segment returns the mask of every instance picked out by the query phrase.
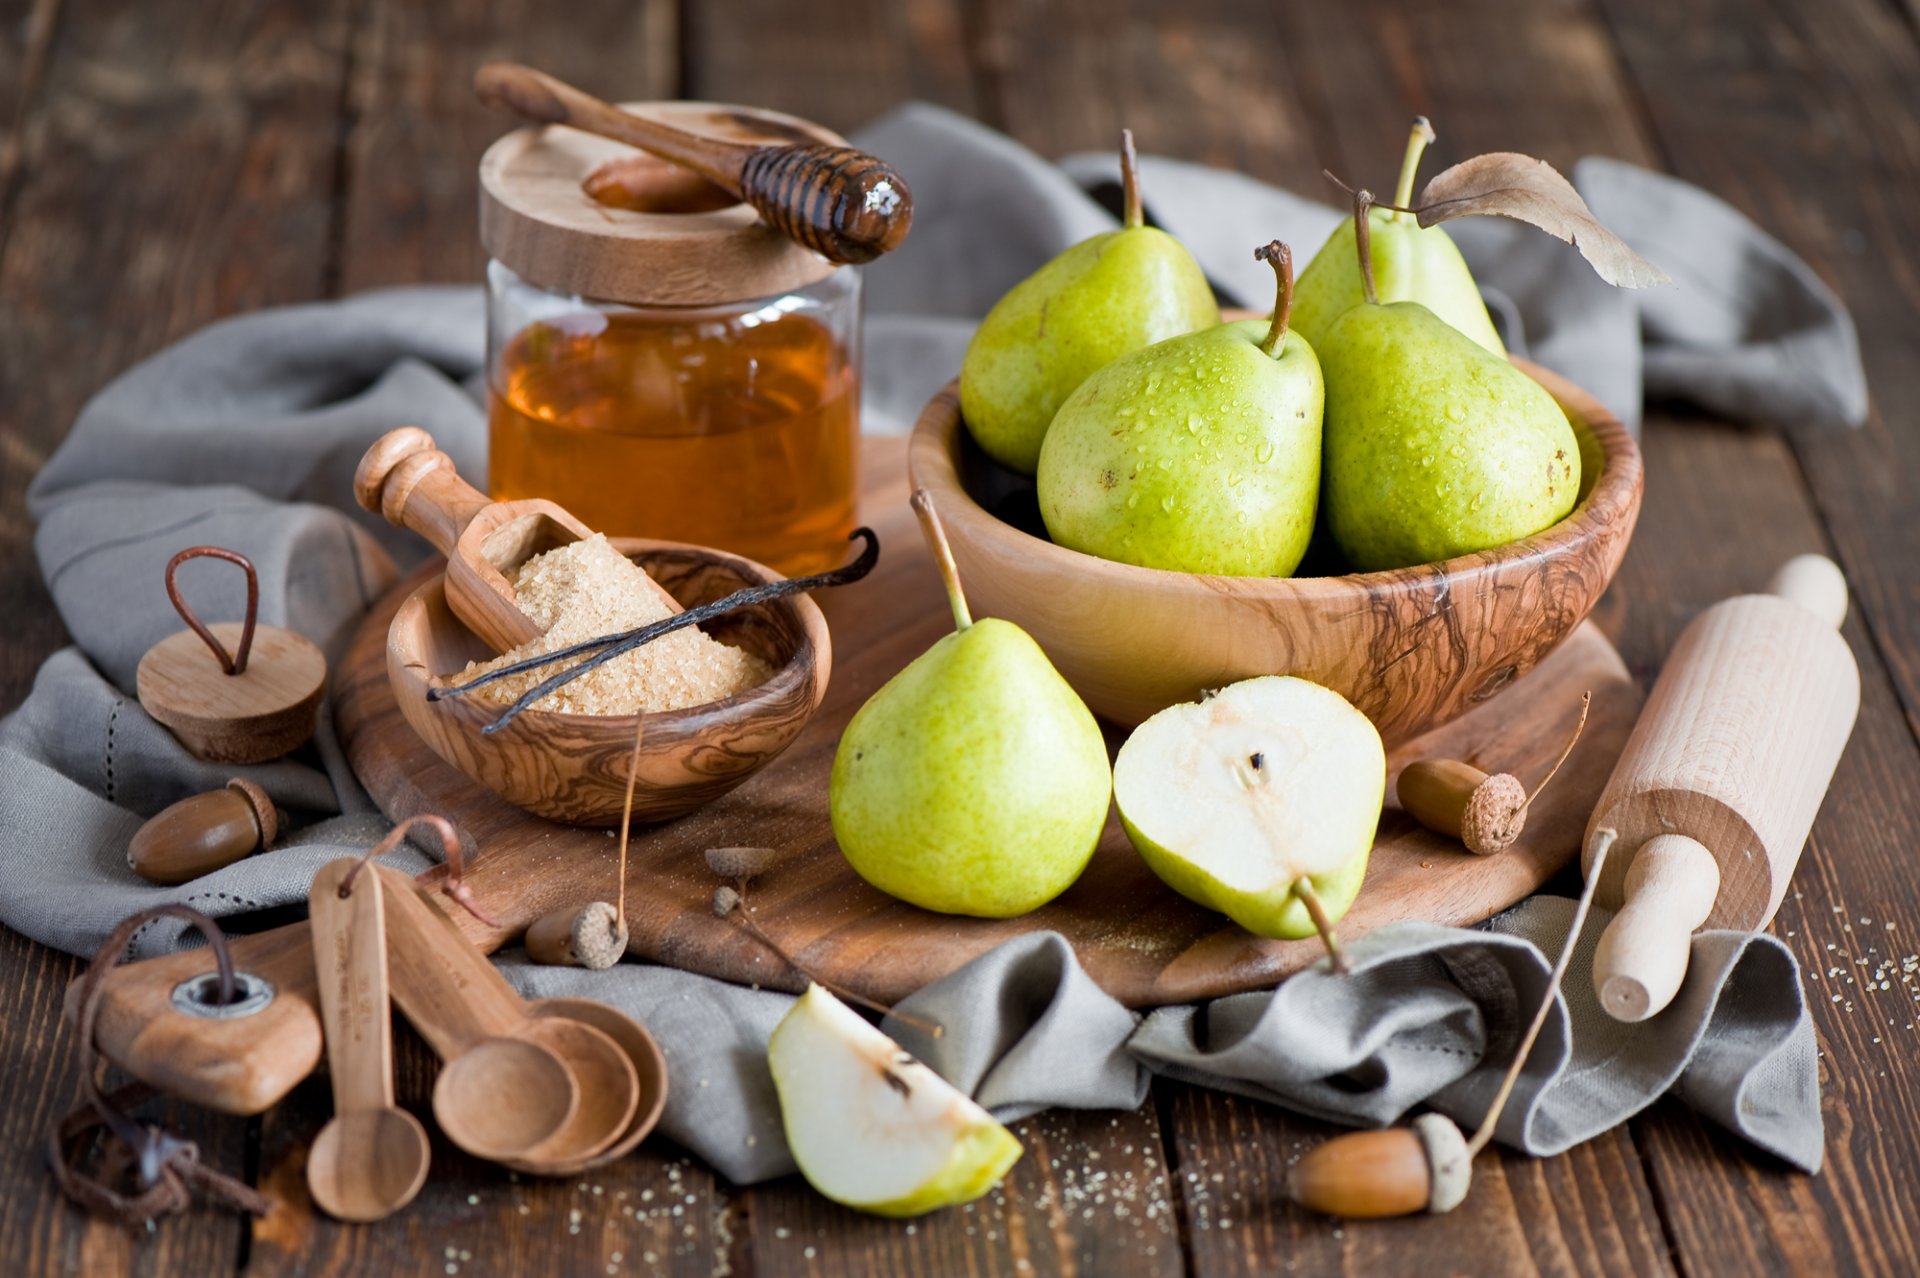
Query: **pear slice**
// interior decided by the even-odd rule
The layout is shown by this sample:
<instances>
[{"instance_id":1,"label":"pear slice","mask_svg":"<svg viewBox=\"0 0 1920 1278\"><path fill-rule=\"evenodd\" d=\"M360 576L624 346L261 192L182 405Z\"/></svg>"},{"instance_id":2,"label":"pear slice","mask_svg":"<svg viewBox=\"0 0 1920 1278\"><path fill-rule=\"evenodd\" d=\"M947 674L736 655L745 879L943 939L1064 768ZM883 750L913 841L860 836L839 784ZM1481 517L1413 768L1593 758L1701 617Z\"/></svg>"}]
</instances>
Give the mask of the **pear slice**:
<instances>
[{"instance_id":1,"label":"pear slice","mask_svg":"<svg viewBox=\"0 0 1920 1278\"><path fill-rule=\"evenodd\" d=\"M983 1109L820 986L812 984L773 1030L768 1043L769 1063L780 1101L787 1140L805 1178L821 1194L845 1205L885 1216L912 1216L978 1198L1000 1180L1024 1150L1016 1137Z\"/></svg>"},{"instance_id":2,"label":"pear slice","mask_svg":"<svg viewBox=\"0 0 1920 1278\"><path fill-rule=\"evenodd\" d=\"M1384 747L1374 725L1339 694L1299 677L1262 676L1235 683L1209 698L1166 708L1139 725L1118 753L1114 770L1114 793L1125 830L1149 866L1180 894L1223 913L1256 935L1293 940L1315 934L1315 902L1330 922L1342 916L1359 891L1383 804L1386 771Z\"/></svg>"}]
</instances>

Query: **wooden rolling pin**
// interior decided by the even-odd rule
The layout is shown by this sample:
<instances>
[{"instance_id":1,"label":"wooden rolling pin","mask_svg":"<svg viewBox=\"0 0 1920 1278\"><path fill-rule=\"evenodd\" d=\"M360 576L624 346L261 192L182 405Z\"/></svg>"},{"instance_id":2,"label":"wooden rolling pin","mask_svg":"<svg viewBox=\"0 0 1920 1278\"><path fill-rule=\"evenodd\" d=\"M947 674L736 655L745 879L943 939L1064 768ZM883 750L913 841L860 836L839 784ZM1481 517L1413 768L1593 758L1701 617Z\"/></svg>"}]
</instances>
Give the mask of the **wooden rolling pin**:
<instances>
[{"instance_id":1,"label":"wooden rolling pin","mask_svg":"<svg viewBox=\"0 0 1920 1278\"><path fill-rule=\"evenodd\" d=\"M1838 567L1820 555L1791 559L1777 571L1764 594L1730 598L1706 610L1687 627L1674 647L1588 824L1586 848L1602 826L1620 835L1595 895L1617 913L1599 941L1594 963L1594 985L1604 1009L1617 1020L1636 1023L1657 1013L1675 997L1686 972L1692 932L1701 927L1758 930L1776 913L1858 713L1860 675L1839 627L1847 610L1847 587Z\"/></svg>"}]
</instances>

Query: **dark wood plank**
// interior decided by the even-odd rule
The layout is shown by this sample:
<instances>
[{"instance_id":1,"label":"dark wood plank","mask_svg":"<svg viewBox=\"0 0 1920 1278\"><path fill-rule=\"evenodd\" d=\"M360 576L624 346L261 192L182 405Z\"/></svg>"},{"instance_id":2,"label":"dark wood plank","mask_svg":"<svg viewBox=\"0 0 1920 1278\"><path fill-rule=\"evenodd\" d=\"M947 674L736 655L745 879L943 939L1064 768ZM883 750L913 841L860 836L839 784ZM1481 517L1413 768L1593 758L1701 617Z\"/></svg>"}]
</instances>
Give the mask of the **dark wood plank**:
<instances>
[{"instance_id":1,"label":"dark wood plank","mask_svg":"<svg viewBox=\"0 0 1920 1278\"><path fill-rule=\"evenodd\" d=\"M18 700L42 656L59 642L62 631L39 579L21 493L87 396L126 365L215 317L251 307L312 298L319 290L330 213L335 111L340 89L344 27L336 7L289 0L226 0L162 6L128 0L88 5L84 23L69 19L33 109L34 162L13 199L0 263L0 503L0 613L12 619L0 651L0 703Z\"/></svg>"},{"instance_id":2,"label":"dark wood plank","mask_svg":"<svg viewBox=\"0 0 1920 1278\"><path fill-rule=\"evenodd\" d=\"M431 1090L439 1066L423 1042L400 1022L395 1029L397 1101L420 1117L432 1140L430 1176L418 1198L398 1215L372 1226L340 1225L317 1212L306 1193L305 1174L308 1149L332 1110L324 1074L308 1080L265 1118L260 1184L287 1207L254 1227L246 1272L249 1276L295 1274L433 1274L437 1275L644 1274L692 1278L717 1272L726 1252L714 1175L702 1164L658 1137L609 1166L574 1177L550 1179L521 1175L468 1156L449 1143L431 1119Z\"/></svg>"},{"instance_id":3,"label":"dark wood plank","mask_svg":"<svg viewBox=\"0 0 1920 1278\"><path fill-rule=\"evenodd\" d=\"M1692 1273L1907 1272L1920 1267L1920 1228L1907 1203L1920 1141L1920 1038L1914 986L1900 960L1920 966L1920 905L1912 885L1911 849L1920 838L1920 757L1888 676L1857 609L1844 631L1862 667L1863 699L1860 720L1774 928L1799 959L1821 1046L1827 1165L1816 1178L1788 1172L1672 1106L1634 1125L1682 1266ZM1636 602L1624 627L1623 649L1648 665L1658 660L1693 613L1724 595L1760 586L1773 566L1792 553L1824 548L1825 535L1786 442L1708 423L1654 418L1648 432L1649 486L1641 530L1623 568L1621 585ZM1727 511L1750 511L1729 534Z\"/></svg>"},{"instance_id":4,"label":"dark wood plank","mask_svg":"<svg viewBox=\"0 0 1920 1278\"><path fill-rule=\"evenodd\" d=\"M1050 1111L1013 1125L1026 1151L1002 1186L974 1203L903 1222L862 1215L821 1198L796 1177L756 1189L744 1197L756 1275L769 1278L792 1274L885 1278L894 1274L1101 1275L1177 1275L1183 1272L1180 1240L1152 1102L1133 1113Z\"/></svg>"},{"instance_id":5,"label":"dark wood plank","mask_svg":"<svg viewBox=\"0 0 1920 1278\"><path fill-rule=\"evenodd\" d=\"M1180 1190L1195 1274L1266 1275L1275 1272L1275 1257L1286 1257L1288 1272L1354 1274L1531 1272L1652 1275L1673 1273L1651 1196L1640 1174L1632 1141L1622 1128L1558 1158L1535 1160L1499 1149L1476 1160L1471 1195L1451 1214L1362 1223L1338 1221L1300 1210L1285 1196L1288 1171L1303 1155L1340 1129L1228 1094L1167 1082L1159 1085L1173 1140L1176 1183Z\"/></svg>"},{"instance_id":6,"label":"dark wood plank","mask_svg":"<svg viewBox=\"0 0 1920 1278\"><path fill-rule=\"evenodd\" d=\"M1865 429L1855 433L1795 432L1794 444L1870 629L1888 663L1910 722L1920 728L1920 498L1913 485L1920 468L1920 366L1913 358L1913 334L1920 320L1920 114L1913 107L1920 76L1920 43L1912 26L1884 0L1839 0L1815 7L1770 1L1674 6L1631 0L1605 0L1653 131L1672 170L1730 201L1799 252L1838 291L1856 318L1875 411Z\"/></svg>"},{"instance_id":7,"label":"dark wood plank","mask_svg":"<svg viewBox=\"0 0 1920 1278\"><path fill-rule=\"evenodd\" d=\"M740 103L788 111L846 133L912 97L935 102L969 113L979 112L975 75L966 51L966 25L962 0L844 0L825 8L799 6L780 0L712 0L686 6L683 94L689 98Z\"/></svg>"},{"instance_id":8,"label":"dark wood plank","mask_svg":"<svg viewBox=\"0 0 1920 1278\"><path fill-rule=\"evenodd\" d=\"M1295 38L1298 5L1283 10L1261 0L1219 0L1171 5L1074 0L1043 6L1008 0L982 0L976 47L991 90L990 104L996 123L1045 157L1080 150L1114 150L1122 127L1133 128L1139 149L1225 168L1310 191L1322 188L1316 114L1288 73L1283 49Z\"/></svg>"},{"instance_id":9,"label":"dark wood plank","mask_svg":"<svg viewBox=\"0 0 1920 1278\"><path fill-rule=\"evenodd\" d=\"M65 16L23 131L28 142L0 242L0 493L0 611L10 620L0 646L0 704L18 700L38 662L61 639L61 628L39 579L22 492L85 398L121 368L213 318L248 307L310 298L319 291L330 210L334 123L343 74L341 6L258 0L163 5L103 0ZM61 999L78 963L9 933L0 933L0 981L8 1014L0 1028L0 1065L14 1098L0 1122L0 1249L16 1272L217 1273L233 1269L246 1228L234 1217L203 1210L161 1223L145 1241L87 1218L64 1203L40 1162L45 1126L73 1102L76 1061L71 1033L60 1021ZM208 1163L237 1174L246 1154L244 1123L162 1104L149 1116L199 1142Z\"/></svg>"},{"instance_id":10,"label":"dark wood plank","mask_svg":"<svg viewBox=\"0 0 1920 1278\"><path fill-rule=\"evenodd\" d=\"M584 0L567 4L561 21L552 6L521 0L500 4L373 0L355 33L344 158L345 204L337 285L341 293L418 282L479 283L485 258L478 239L476 166L487 144L519 124L511 115L478 104L471 88L474 69L491 59L527 62L611 100L670 98L678 92L676 16L673 0Z\"/></svg>"}]
</instances>

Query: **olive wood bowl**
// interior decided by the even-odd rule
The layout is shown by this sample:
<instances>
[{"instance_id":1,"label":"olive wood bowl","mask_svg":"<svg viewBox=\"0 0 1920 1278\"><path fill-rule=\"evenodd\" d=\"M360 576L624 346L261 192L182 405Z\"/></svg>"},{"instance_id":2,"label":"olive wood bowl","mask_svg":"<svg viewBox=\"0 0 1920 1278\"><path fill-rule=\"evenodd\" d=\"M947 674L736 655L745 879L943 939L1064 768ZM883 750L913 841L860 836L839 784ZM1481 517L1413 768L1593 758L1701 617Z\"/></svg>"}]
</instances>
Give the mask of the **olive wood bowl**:
<instances>
[{"instance_id":1,"label":"olive wood bowl","mask_svg":"<svg viewBox=\"0 0 1920 1278\"><path fill-rule=\"evenodd\" d=\"M1530 538L1442 562L1374 573L1283 578L1224 577L1133 567L1067 549L1045 539L1030 479L1000 467L981 452L962 425L956 383L950 383L922 410L911 439L908 462L913 483L928 490L943 521L973 612L1010 620L1028 631L1095 713L1129 727L1163 708L1240 679L1265 674L1295 674L1339 691L1373 720L1389 746L1410 740L1494 696L1533 667L1587 616L1618 569L1637 517L1644 484L1641 457L1633 437L1591 395L1535 364L1513 362L1548 390L1565 410L1576 432L1582 459L1582 496L1569 516Z\"/></svg>"},{"instance_id":2,"label":"olive wood bowl","mask_svg":"<svg viewBox=\"0 0 1920 1278\"><path fill-rule=\"evenodd\" d=\"M471 696L428 701L427 690L494 653L456 618L447 605L444 576L435 576L403 601L388 630L387 669L393 693L406 722L439 757L482 786L533 814L570 825L605 826L620 822L638 719L645 717L632 807L635 821L664 821L687 814L730 791L780 754L802 730L824 697L832 663L828 627L817 605L807 596L790 596L727 614L703 626L707 633L765 657L776 669L770 680L739 695L705 705L641 716L592 716L527 710L491 737L481 731L503 708ZM642 565L684 608L710 602L740 589L781 579L774 571L752 561L708 548L661 541L610 539L612 545Z\"/></svg>"}]
</instances>

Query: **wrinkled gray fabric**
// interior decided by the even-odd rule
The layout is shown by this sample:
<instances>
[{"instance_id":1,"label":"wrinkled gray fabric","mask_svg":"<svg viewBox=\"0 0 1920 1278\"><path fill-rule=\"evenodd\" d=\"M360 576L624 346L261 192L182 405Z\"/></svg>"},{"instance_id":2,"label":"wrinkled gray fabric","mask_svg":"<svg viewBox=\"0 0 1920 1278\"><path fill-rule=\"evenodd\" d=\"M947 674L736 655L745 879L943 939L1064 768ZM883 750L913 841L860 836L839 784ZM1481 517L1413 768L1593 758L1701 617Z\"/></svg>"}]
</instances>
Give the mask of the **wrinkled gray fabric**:
<instances>
[{"instance_id":1,"label":"wrinkled gray fabric","mask_svg":"<svg viewBox=\"0 0 1920 1278\"><path fill-rule=\"evenodd\" d=\"M426 547L352 505L349 476L368 443L399 423L425 425L470 477L484 474L485 424L474 390L484 351L477 288L400 289L216 323L122 375L89 403L30 491L39 562L74 644L45 663L28 698L0 727L0 922L47 944L86 954L130 911L184 900L222 918L300 904L317 865L368 846L383 828L324 722L315 743L283 761L241 769L198 763L143 713L132 693L139 656L179 625L161 587L164 562L185 545L210 541L245 551L261 571L261 620L299 630L335 654L355 620ZM1347 983L1309 973L1270 993L1157 1012L1142 1025L1089 981L1060 937L1039 933L1009 944L909 999L910 1010L947 1027L937 1040L893 1022L900 1039L1004 1117L1051 1105L1133 1107L1154 1068L1353 1123L1385 1122L1423 1101L1473 1118L1547 967L1526 939L1556 946L1565 904L1540 900L1477 933L1410 925L1360 944L1367 968ZM1602 287L1568 249L1533 232L1498 224L1457 226L1512 340L1633 416L1642 386L1756 420L1853 421L1864 405L1851 329L1833 297L1782 247L1697 190L1612 162L1588 161L1574 175L1598 211L1676 276L1677 288L1627 296ZM1700 937L1687 989L1668 1013L1632 1030L1589 1016L1578 986L1548 1031L1502 1139L1540 1153L1611 1126L1671 1086L1700 1111L1800 1166L1817 1166L1820 1128L1811 1038L1791 957L1775 941ZM1081 157L1055 168L987 130L937 109L912 106L875 125L861 140L898 161L916 190L917 225L906 248L868 269L866 428L899 431L957 366L971 323L1010 285L1070 242L1114 224L1080 186L1110 180L1111 157ZM790 1169L762 1049L786 998L632 963L601 975L507 962L510 977L529 993L601 996L630 1010L660 1038L673 1074L665 1131L742 1184ZM1333 225L1333 210L1238 177L1148 156L1143 165L1155 218L1183 236L1221 288L1257 305L1267 285L1249 247L1277 235L1311 246ZM293 832L285 846L174 889L145 885L124 866L126 842L146 815L239 773L261 783L288 812ZM238 616L243 580L231 566L199 561L181 570L182 589L206 617ZM192 942L169 922L137 939L141 957ZM417 871L427 858L405 847L393 862Z\"/></svg>"}]
</instances>

